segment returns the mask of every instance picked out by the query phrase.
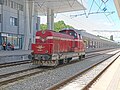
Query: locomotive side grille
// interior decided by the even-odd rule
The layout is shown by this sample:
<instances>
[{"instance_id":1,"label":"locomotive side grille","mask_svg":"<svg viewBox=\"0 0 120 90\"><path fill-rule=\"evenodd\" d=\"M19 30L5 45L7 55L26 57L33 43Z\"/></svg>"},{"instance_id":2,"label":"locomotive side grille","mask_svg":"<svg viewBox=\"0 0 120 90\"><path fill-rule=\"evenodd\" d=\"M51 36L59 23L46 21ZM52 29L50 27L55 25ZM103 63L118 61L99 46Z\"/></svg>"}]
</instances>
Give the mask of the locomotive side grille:
<instances>
[{"instance_id":1,"label":"locomotive side grille","mask_svg":"<svg viewBox=\"0 0 120 90\"><path fill-rule=\"evenodd\" d=\"M51 58L51 56L49 55L37 55L36 53L35 58L35 59L40 60L50 60Z\"/></svg>"}]
</instances>

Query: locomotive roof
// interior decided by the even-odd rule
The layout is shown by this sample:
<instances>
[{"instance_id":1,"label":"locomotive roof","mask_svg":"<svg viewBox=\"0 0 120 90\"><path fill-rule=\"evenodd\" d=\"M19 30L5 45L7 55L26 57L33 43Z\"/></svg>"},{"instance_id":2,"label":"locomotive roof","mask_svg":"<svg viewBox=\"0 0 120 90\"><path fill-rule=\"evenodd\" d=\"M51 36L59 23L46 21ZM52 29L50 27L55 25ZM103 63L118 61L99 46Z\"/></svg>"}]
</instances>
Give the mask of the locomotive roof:
<instances>
[{"instance_id":1,"label":"locomotive roof","mask_svg":"<svg viewBox=\"0 0 120 90\"><path fill-rule=\"evenodd\" d=\"M73 30L77 33L81 35L86 38L87 38L100 39L100 38L92 34L88 33L84 30L80 30L71 28L66 28L61 30Z\"/></svg>"},{"instance_id":2,"label":"locomotive roof","mask_svg":"<svg viewBox=\"0 0 120 90\"><path fill-rule=\"evenodd\" d=\"M89 33L84 30L80 30L71 28L66 28L61 30L73 30L77 33L81 35L82 35L83 38L91 39L102 40L106 40L95 35ZM105 41L109 41L111 40L107 40Z\"/></svg>"},{"instance_id":3,"label":"locomotive roof","mask_svg":"<svg viewBox=\"0 0 120 90\"><path fill-rule=\"evenodd\" d=\"M38 32L40 35L40 32L44 32L49 35L55 37L53 36L57 37L70 38L72 39L73 37L67 34L60 33L52 30L46 30L42 31L37 31L36 35L38 35Z\"/></svg>"}]
</instances>

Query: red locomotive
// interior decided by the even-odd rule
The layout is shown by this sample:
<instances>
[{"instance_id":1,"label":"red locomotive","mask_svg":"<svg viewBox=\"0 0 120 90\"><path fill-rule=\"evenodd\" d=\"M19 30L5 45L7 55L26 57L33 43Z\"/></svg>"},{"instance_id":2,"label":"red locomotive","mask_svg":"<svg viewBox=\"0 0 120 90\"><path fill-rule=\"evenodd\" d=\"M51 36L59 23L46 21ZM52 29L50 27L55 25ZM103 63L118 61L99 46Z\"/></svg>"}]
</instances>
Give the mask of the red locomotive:
<instances>
[{"instance_id":1,"label":"red locomotive","mask_svg":"<svg viewBox=\"0 0 120 90\"><path fill-rule=\"evenodd\" d=\"M73 57L79 57L80 60L83 57L85 57L85 48L84 43L79 33L78 33L73 29L68 29L70 30L65 29L63 30L59 31L61 32L56 32L52 30L37 31L36 34L36 43L34 44L32 44L32 51L33 49L32 56L32 60L33 64L35 64L43 66L57 66L59 64L63 64L67 63L71 61Z\"/></svg>"}]
</instances>

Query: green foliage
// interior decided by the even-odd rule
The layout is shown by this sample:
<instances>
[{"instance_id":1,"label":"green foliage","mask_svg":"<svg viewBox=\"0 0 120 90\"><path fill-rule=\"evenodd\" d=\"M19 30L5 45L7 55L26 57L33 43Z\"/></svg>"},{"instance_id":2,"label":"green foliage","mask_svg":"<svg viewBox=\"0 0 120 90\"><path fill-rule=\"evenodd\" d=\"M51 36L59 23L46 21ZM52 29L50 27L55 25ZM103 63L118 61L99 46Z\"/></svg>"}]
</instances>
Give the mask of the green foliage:
<instances>
[{"instance_id":1,"label":"green foliage","mask_svg":"<svg viewBox=\"0 0 120 90\"><path fill-rule=\"evenodd\" d=\"M45 24L41 24L40 26L41 30L46 30L47 29L47 25Z\"/></svg>"},{"instance_id":2,"label":"green foliage","mask_svg":"<svg viewBox=\"0 0 120 90\"><path fill-rule=\"evenodd\" d=\"M72 26L68 25L65 24L64 21L57 21L59 22L55 22L54 25L54 30L58 32L59 31L64 28L74 28ZM42 24L40 25L41 29L42 30L46 30L47 29L47 25L46 24Z\"/></svg>"}]
</instances>

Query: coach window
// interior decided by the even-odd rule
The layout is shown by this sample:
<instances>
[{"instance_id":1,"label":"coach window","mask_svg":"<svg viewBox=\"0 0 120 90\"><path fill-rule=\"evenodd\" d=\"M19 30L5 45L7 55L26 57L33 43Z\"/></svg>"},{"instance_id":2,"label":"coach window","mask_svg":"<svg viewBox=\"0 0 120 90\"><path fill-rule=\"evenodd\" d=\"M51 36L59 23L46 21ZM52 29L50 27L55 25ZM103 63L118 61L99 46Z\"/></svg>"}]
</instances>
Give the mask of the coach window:
<instances>
[{"instance_id":1,"label":"coach window","mask_svg":"<svg viewBox=\"0 0 120 90\"><path fill-rule=\"evenodd\" d=\"M82 35L79 34L79 39L82 39Z\"/></svg>"}]
</instances>

